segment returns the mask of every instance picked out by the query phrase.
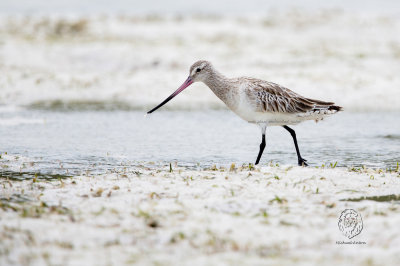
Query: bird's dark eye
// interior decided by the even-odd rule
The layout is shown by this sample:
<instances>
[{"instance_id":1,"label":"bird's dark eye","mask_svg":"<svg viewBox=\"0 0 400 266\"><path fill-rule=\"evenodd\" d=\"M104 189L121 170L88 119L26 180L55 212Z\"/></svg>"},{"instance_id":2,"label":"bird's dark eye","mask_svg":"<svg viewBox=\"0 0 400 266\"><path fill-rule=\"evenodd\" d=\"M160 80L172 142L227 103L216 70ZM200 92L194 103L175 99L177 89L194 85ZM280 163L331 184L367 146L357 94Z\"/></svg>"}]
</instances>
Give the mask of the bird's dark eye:
<instances>
[{"instance_id":1,"label":"bird's dark eye","mask_svg":"<svg viewBox=\"0 0 400 266\"><path fill-rule=\"evenodd\" d=\"M198 67L196 70L197 73L201 71L200 67L199 69Z\"/></svg>"}]
</instances>

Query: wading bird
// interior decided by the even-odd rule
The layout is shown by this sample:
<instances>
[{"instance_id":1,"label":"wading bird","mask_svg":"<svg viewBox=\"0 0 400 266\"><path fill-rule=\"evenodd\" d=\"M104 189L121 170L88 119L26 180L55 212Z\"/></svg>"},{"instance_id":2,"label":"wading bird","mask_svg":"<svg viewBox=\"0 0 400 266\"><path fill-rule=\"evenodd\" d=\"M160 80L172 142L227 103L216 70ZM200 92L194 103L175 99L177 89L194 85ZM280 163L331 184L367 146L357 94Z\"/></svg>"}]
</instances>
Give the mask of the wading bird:
<instances>
[{"instance_id":1,"label":"wading bird","mask_svg":"<svg viewBox=\"0 0 400 266\"><path fill-rule=\"evenodd\" d=\"M194 63L190 68L189 76L183 84L173 93L160 104L147 113L150 114L165 104L194 82L202 82L208 86L218 98L222 100L227 106L230 109L240 117L248 122L257 124L261 127L262 137L258 155L255 164L258 164L265 148L265 134L267 126L281 126L287 130L291 135L293 139L298 159L299 166L307 166L306 160L302 158L299 150L295 131L287 125L294 125L307 120L313 120L318 121L329 115L336 113L343 108L336 105L332 102L325 102L304 97L286 88L275 83L249 77L227 78L216 70L210 62L201 60Z\"/></svg>"}]
</instances>

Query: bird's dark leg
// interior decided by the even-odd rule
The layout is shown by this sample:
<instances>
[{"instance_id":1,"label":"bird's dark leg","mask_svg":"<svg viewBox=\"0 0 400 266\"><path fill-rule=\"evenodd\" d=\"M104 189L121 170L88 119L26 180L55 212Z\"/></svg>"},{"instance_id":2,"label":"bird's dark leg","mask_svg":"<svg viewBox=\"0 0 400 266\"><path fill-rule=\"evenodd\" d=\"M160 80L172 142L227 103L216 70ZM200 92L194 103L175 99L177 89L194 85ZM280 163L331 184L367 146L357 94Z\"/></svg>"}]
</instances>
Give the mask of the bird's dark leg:
<instances>
[{"instance_id":1,"label":"bird's dark leg","mask_svg":"<svg viewBox=\"0 0 400 266\"><path fill-rule=\"evenodd\" d=\"M256 160L255 164L256 166L259 162L261 158L261 157L266 145L265 138L266 125L261 125L262 133L262 141L260 145L260 149Z\"/></svg>"},{"instance_id":2,"label":"bird's dark leg","mask_svg":"<svg viewBox=\"0 0 400 266\"><path fill-rule=\"evenodd\" d=\"M297 142L296 135L295 131L289 127L285 125L286 126L283 126L291 135L294 141L295 146L298 159L298 165L301 166L307 166L309 165L305 162L308 160L306 160L301 157Z\"/></svg>"}]
</instances>

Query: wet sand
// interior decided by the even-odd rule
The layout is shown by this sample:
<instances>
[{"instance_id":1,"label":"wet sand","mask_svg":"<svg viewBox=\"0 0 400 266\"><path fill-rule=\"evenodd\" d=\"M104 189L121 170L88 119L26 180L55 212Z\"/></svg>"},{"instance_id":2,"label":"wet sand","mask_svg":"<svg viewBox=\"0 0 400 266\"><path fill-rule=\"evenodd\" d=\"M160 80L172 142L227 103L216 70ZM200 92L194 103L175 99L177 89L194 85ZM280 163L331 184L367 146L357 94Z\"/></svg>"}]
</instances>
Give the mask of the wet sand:
<instances>
[{"instance_id":1,"label":"wet sand","mask_svg":"<svg viewBox=\"0 0 400 266\"><path fill-rule=\"evenodd\" d=\"M172 165L148 167L142 166L124 168L100 175L84 175L67 178L45 179L39 176L31 180L20 181L0 179L1 190L0 195L0 264L38 265L42 264L85 265L124 265L128 264L167 265L259 265L269 263L283 265L292 263L327 265L346 263L357 265L393 265L399 260L400 232L397 228L400 221L399 194L400 188L399 169L385 170L361 168L336 168L332 165L321 168L282 166L249 167L232 165L227 168L191 169ZM338 227L338 218L345 209L354 209L362 216L363 226L361 233L350 240L342 234ZM358 244L336 244L353 241Z\"/></svg>"}]
</instances>

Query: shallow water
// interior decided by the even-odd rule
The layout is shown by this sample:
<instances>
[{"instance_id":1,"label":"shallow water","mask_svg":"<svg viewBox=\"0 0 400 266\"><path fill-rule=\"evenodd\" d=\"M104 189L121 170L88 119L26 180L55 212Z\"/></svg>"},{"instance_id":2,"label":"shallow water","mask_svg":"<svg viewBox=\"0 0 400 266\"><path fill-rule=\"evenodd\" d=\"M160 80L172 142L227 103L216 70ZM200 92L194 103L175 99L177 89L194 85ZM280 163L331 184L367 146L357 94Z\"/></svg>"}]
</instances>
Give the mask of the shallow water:
<instances>
[{"instance_id":1,"label":"shallow water","mask_svg":"<svg viewBox=\"0 0 400 266\"><path fill-rule=\"evenodd\" d=\"M142 111L88 111L54 112L38 110L20 110L0 113L0 140L2 177L10 176L14 170L22 173L21 178L34 177L34 173L40 173L39 178L58 178L74 174L101 173L118 168L155 162L159 164L178 163L179 165L207 167L214 164L221 165L253 163L257 155L261 136L259 128L242 120L229 111L160 111L146 117ZM395 167L400 158L400 122L399 113L341 113L318 123L310 121L293 127L296 131L302 156L313 166L338 162L337 166ZM297 161L294 147L290 134L280 127L267 128L267 146L261 161L262 165L273 161L280 164L296 165Z\"/></svg>"}]
</instances>

